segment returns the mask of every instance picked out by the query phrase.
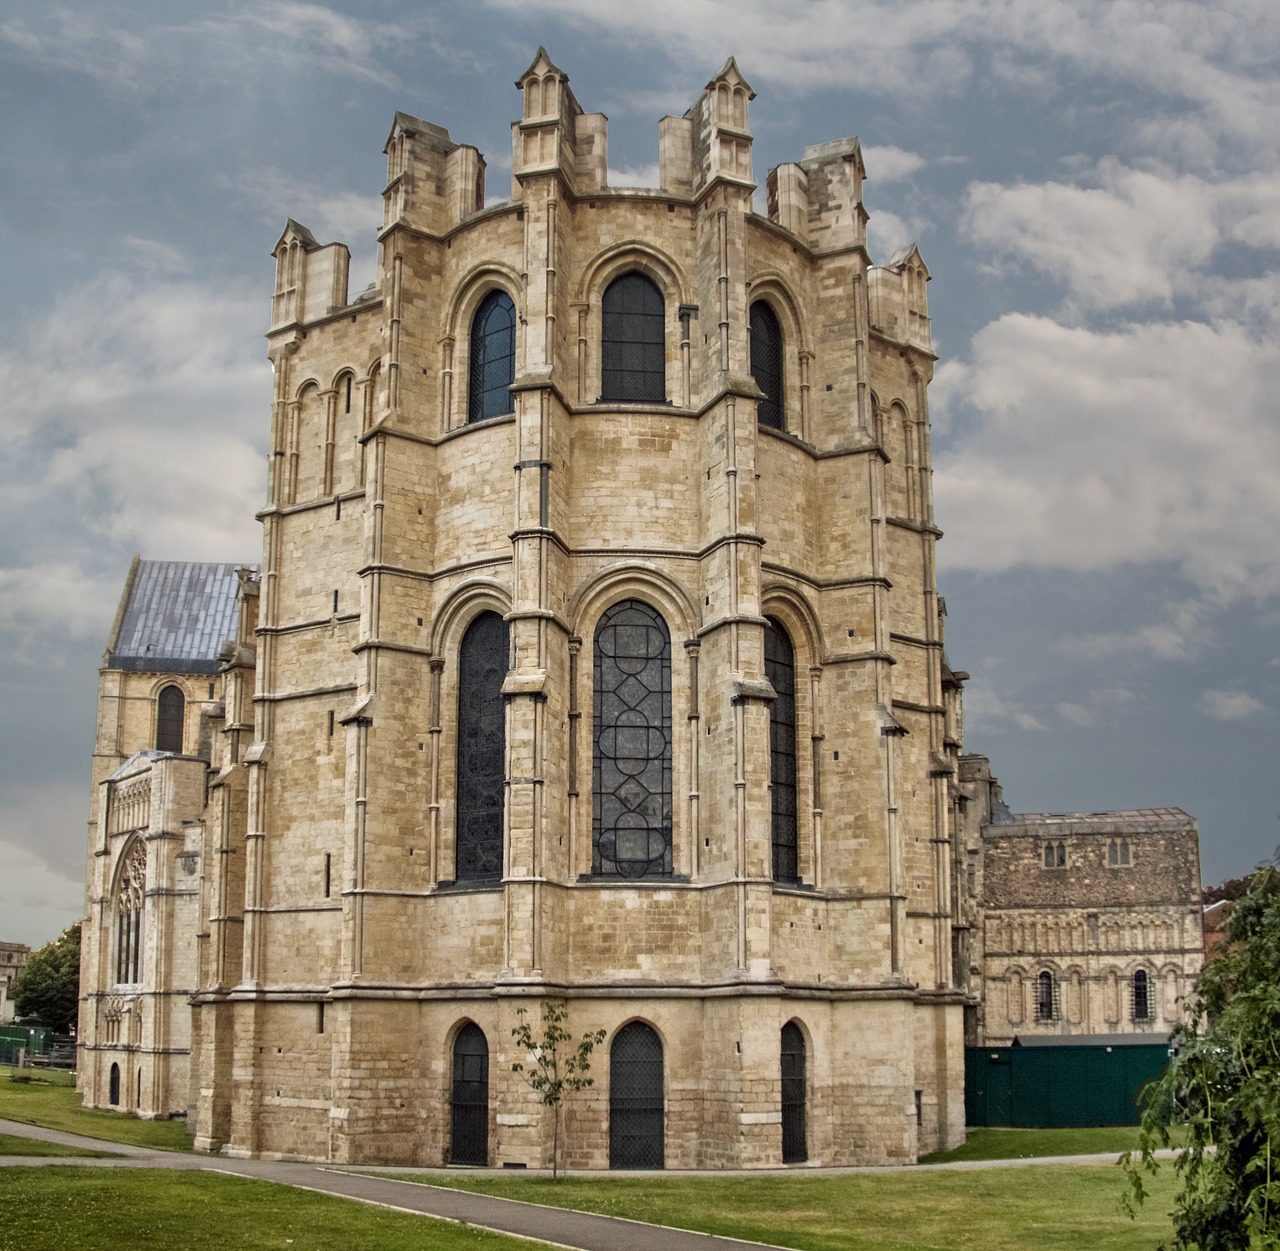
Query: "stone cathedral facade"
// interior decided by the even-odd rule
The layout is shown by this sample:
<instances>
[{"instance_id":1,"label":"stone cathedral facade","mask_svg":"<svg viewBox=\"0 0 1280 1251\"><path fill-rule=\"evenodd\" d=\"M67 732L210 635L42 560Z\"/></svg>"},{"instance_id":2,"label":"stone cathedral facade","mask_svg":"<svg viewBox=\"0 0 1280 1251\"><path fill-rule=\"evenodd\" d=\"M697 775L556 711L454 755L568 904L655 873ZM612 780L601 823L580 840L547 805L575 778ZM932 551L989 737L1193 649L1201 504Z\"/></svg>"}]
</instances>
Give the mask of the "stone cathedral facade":
<instances>
[{"instance_id":1,"label":"stone cathedral facade","mask_svg":"<svg viewBox=\"0 0 1280 1251\"><path fill-rule=\"evenodd\" d=\"M261 568L237 575L234 627L219 650L202 794L159 783L199 760L194 728L182 755L111 759L91 833L98 957L85 982L82 1082L87 1102L191 1117L198 1150L357 1162L549 1165L552 1122L513 1071L512 1027L547 998L566 1001L570 1031L605 1030L589 1088L566 1103L567 1166L700 1168L905 1162L963 1139L963 991L954 974L959 681L947 670L936 586L927 393L933 366L923 260L913 247L874 267L867 251L858 140L818 144L767 175L767 215L754 213L749 84L730 60L684 115L661 120L658 188L608 187L605 117L581 109L565 74L541 51L520 80L510 199L486 206L484 156L431 123L398 113L391 132L376 283L353 297L347 290L348 252L290 221L278 244L268 344L275 384ZM193 915L143 949L147 959L190 953L188 1044L129 1050L108 1025L120 956L115 922L140 874ZM112 813L146 775L150 808ZM145 1000L149 968L130 967L126 984ZM124 1096L108 1097L111 1065L124 1073Z\"/></svg>"}]
</instances>

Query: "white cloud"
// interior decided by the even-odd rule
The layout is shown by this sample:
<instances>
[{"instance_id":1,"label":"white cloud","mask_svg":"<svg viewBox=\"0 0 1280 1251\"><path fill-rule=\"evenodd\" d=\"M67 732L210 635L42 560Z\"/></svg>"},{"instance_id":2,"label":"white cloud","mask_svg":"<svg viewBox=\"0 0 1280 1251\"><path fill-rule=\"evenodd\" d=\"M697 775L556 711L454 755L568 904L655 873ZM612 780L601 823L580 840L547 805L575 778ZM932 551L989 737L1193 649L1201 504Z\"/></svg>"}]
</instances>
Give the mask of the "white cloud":
<instances>
[{"instance_id":1,"label":"white cloud","mask_svg":"<svg viewBox=\"0 0 1280 1251\"><path fill-rule=\"evenodd\" d=\"M143 282L109 274L65 293L20 338L0 347L0 385L25 421L12 431L5 465L0 471L0 585L3 589L0 636L6 649L19 656L56 638L103 637L118 590L120 562L135 550L156 559L253 559L262 541L252 515L263 499L265 437L271 382L257 331L266 317L264 301L190 282ZM40 558L33 562L24 535L40 534Z\"/></svg>"},{"instance_id":2,"label":"white cloud","mask_svg":"<svg viewBox=\"0 0 1280 1251\"><path fill-rule=\"evenodd\" d=\"M612 188L655 188L660 186L660 166L656 163L643 166L615 169L611 167L608 172L608 185Z\"/></svg>"},{"instance_id":3,"label":"white cloud","mask_svg":"<svg viewBox=\"0 0 1280 1251\"><path fill-rule=\"evenodd\" d=\"M990 252L1047 275L1065 287L1075 305L1106 310L1136 304L1168 304L1177 296L1198 297L1204 286L1204 273L1220 247L1234 243L1269 249L1280 246L1280 173L1256 174L1234 180L1209 179L1157 169L1140 171L1108 157L1082 176L1096 185L1085 186L1056 182L1005 185L981 181L968 187L962 227L970 239Z\"/></svg>"},{"instance_id":4,"label":"white cloud","mask_svg":"<svg viewBox=\"0 0 1280 1251\"><path fill-rule=\"evenodd\" d=\"M1202 601L1188 599L1164 605L1163 618L1130 630L1094 633L1063 639L1055 649L1064 654L1096 661L1109 656L1126 656L1149 655L1165 660L1183 659L1195 654L1211 642L1213 637L1212 621L1214 606Z\"/></svg>"},{"instance_id":5,"label":"white cloud","mask_svg":"<svg viewBox=\"0 0 1280 1251\"><path fill-rule=\"evenodd\" d=\"M1137 702L1137 695L1129 687L1113 686L1090 691L1081 699L1058 703L1055 709L1063 719L1078 727L1088 727L1112 723L1117 720L1120 710Z\"/></svg>"},{"instance_id":6,"label":"white cloud","mask_svg":"<svg viewBox=\"0 0 1280 1251\"><path fill-rule=\"evenodd\" d=\"M1253 716L1265 711L1265 704L1245 692L1227 689L1208 689L1202 692L1199 702L1199 710L1216 719L1224 721L1241 719Z\"/></svg>"},{"instance_id":7,"label":"white cloud","mask_svg":"<svg viewBox=\"0 0 1280 1251\"><path fill-rule=\"evenodd\" d=\"M981 681L970 685L965 691L964 714L967 730L984 730L991 732L1011 725L1025 732L1045 731L1046 727L1042 719L999 692L993 674L983 674Z\"/></svg>"},{"instance_id":8,"label":"white cloud","mask_svg":"<svg viewBox=\"0 0 1280 1251\"><path fill-rule=\"evenodd\" d=\"M933 390L934 405L953 434L952 446L935 455L937 511L947 535L945 557L950 567L995 572L1020 566L1088 571L1112 570L1133 562L1167 561L1208 592L1227 598L1280 591L1280 494L1274 483L1280 440L1272 404L1280 357L1274 342L1255 342L1239 326L1190 323L1131 325L1108 332L1066 327L1044 317L1008 315L975 335L970 360L943 365Z\"/></svg>"},{"instance_id":9,"label":"white cloud","mask_svg":"<svg viewBox=\"0 0 1280 1251\"><path fill-rule=\"evenodd\" d=\"M699 73L724 59L728 26L738 64L757 87L767 79L772 89L803 91L847 85L852 71L863 88L915 101L1007 84L1018 90L1035 81L1042 99L1080 100L1082 80L1098 79L1154 93L1160 101L1183 103L1182 126L1170 124L1163 109L1158 124L1141 116L1132 124L1135 138L1156 150L1193 156L1213 166L1231 155L1220 144L1224 138L1248 153L1276 150L1280 89L1275 72L1274 13L1265 0L1241 0L1214 8L1211 21L1198 0L1164 0L1158 7L1108 0L955 0L943 6L928 0L812 0L785 10L768 0L653 0L642 6L627 0L487 0L491 7L524 16L538 15L603 34L624 45L658 47L664 55Z\"/></svg>"},{"instance_id":10,"label":"white cloud","mask_svg":"<svg viewBox=\"0 0 1280 1251\"><path fill-rule=\"evenodd\" d=\"M889 145L871 145L862 148L869 182L887 183L906 179L924 167L926 161L919 154Z\"/></svg>"},{"instance_id":11,"label":"white cloud","mask_svg":"<svg viewBox=\"0 0 1280 1251\"><path fill-rule=\"evenodd\" d=\"M84 76L109 91L144 97L187 85L197 65L201 83L259 81L267 61L275 69L293 73L317 69L334 77L364 80L392 89L399 87L398 77L384 64L389 54L402 45L408 32L396 26L348 16L324 5L290 0L263 0L221 12L203 10L192 21L173 15L170 20L138 21L134 29L127 29L124 18L103 18L84 9L58 9L0 22L0 45L10 56L42 68Z\"/></svg>"}]
</instances>

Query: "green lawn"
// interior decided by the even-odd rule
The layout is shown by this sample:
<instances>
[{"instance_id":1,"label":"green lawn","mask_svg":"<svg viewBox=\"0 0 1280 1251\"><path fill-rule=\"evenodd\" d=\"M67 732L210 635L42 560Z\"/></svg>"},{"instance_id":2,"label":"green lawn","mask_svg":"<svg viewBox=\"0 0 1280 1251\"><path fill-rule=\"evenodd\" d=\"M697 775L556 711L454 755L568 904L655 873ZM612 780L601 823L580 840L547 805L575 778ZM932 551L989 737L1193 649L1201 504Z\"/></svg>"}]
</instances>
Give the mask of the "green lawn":
<instances>
[{"instance_id":1,"label":"green lawn","mask_svg":"<svg viewBox=\"0 0 1280 1251\"><path fill-rule=\"evenodd\" d=\"M116 1157L116 1153L70 1147L15 1135L0 1133L0 1156L57 1157L68 1157L111 1158Z\"/></svg>"},{"instance_id":2,"label":"green lawn","mask_svg":"<svg viewBox=\"0 0 1280 1251\"><path fill-rule=\"evenodd\" d=\"M353 1248L386 1251L516 1251L545 1245L263 1182L198 1172L169 1170L131 1170L56 1166L6 1170L0 1190L0 1251L32 1251L39 1247L64 1251L175 1251L349 1251Z\"/></svg>"},{"instance_id":3,"label":"green lawn","mask_svg":"<svg viewBox=\"0 0 1280 1251\"><path fill-rule=\"evenodd\" d=\"M965 1146L949 1151L935 1153L921 1158L920 1163L934 1163L973 1160L991 1160L1065 1155L1108 1154L1116 1156L1137 1146L1138 1127L1121 1127L1091 1128L1016 1129L977 1127L969 1129Z\"/></svg>"},{"instance_id":4,"label":"green lawn","mask_svg":"<svg viewBox=\"0 0 1280 1251\"><path fill-rule=\"evenodd\" d=\"M74 1087L74 1076L61 1072L0 1067L0 1117L105 1140L167 1150L191 1151L191 1142L183 1122L141 1120L121 1113L83 1108Z\"/></svg>"},{"instance_id":5,"label":"green lawn","mask_svg":"<svg viewBox=\"0 0 1280 1251\"><path fill-rule=\"evenodd\" d=\"M1109 1165L1054 1165L952 1172L910 1171L871 1175L708 1178L627 1178L614 1175L596 1180L495 1177L456 1174L403 1178L529 1201L613 1215L812 1251L1025 1251L1146 1251L1171 1240L1172 1168L1163 1168L1151 1186L1151 1196L1135 1223L1120 1211L1121 1172Z\"/></svg>"}]
</instances>

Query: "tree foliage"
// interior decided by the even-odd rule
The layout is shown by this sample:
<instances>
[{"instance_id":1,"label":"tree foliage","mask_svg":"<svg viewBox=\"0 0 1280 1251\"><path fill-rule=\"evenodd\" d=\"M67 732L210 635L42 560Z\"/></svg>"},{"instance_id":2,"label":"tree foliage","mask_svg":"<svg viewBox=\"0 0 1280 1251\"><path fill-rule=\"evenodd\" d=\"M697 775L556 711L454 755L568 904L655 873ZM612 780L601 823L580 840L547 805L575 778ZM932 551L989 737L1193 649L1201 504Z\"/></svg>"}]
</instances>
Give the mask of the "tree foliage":
<instances>
[{"instance_id":1,"label":"tree foliage","mask_svg":"<svg viewBox=\"0 0 1280 1251\"><path fill-rule=\"evenodd\" d=\"M553 1148L553 1179L558 1177L558 1164L562 1105L566 1093L575 1093L594 1084L589 1072L591 1054L606 1036L603 1029L585 1033L575 1045L565 1025L569 1012L564 1001L544 999L541 1003L541 1035L536 1037L522 1007L517 1012L519 1023L512 1031L512 1036L526 1060L513 1063L512 1068L538 1096L542 1104L554 1110Z\"/></svg>"},{"instance_id":2,"label":"tree foliage","mask_svg":"<svg viewBox=\"0 0 1280 1251\"><path fill-rule=\"evenodd\" d=\"M1128 1209L1146 1199L1143 1176L1157 1171L1154 1149L1170 1146L1170 1119L1186 1127L1186 1143L1173 1164L1180 1182L1173 1215L1177 1248L1204 1251L1233 1251L1280 1246L1280 871L1265 867L1255 875L1247 893L1237 900L1227 925L1225 950L1203 969L1186 1021L1172 1036L1177 1052L1163 1078L1147 1090L1138 1150L1121 1158L1129 1179Z\"/></svg>"},{"instance_id":3,"label":"tree foliage","mask_svg":"<svg viewBox=\"0 0 1280 1251\"><path fill-rule=\"evenodd\" d=\"M73 1032L77 1024L78 1008L80 956L80 922L62 932L60 937L35 951L13 984L14 1009L19 1018L33 1019L61 1034Z\"/></svg>"}]
</instances>

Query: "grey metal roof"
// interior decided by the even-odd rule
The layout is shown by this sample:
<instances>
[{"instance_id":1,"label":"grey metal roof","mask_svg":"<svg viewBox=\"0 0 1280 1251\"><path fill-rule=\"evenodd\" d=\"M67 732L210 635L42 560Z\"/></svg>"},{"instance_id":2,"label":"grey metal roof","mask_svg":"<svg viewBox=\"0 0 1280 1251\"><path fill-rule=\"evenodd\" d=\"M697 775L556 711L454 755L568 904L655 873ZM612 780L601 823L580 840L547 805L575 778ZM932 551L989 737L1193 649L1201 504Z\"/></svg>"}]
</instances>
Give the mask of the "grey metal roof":
<instances>
[{"instance_id":1,"label":"grey metal roof","mask_svg":"<svg viewBox=\"0 0 1280 1251\"><path fill-rule=\"evenodd\" d=\"M142 672L211 674L219 671L218 653L223 643L236 635L236 597L239 583L236 564L138 560L119 622L106 659L107 667Z\"/></svg>"},{"instance_id":2,"label":"grey metal roof","mask_svg":"<svg viewBox=\"0 0 1280 1251\"><path fill-rule=\"evenodd\" d=\"M1032 1048L1101 1047L1168 1046L1169 1033L1144 1032L1127 1034L1029 1035L1017 1035L1011 1045Z\"/></svg>"}]
</instances>

